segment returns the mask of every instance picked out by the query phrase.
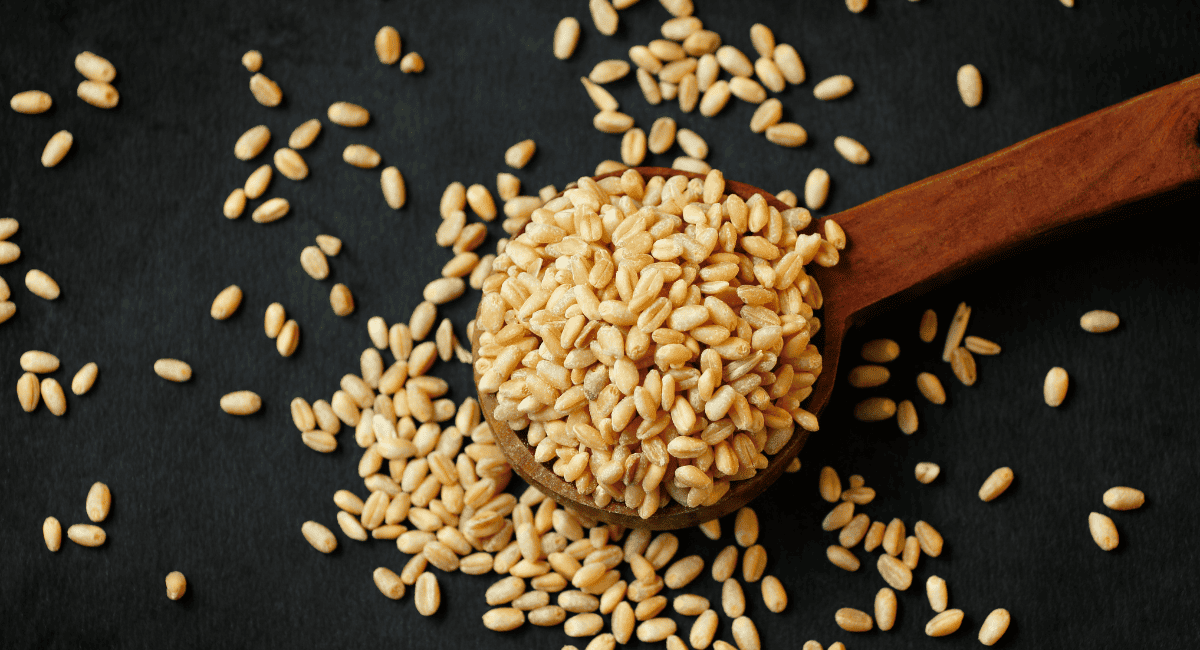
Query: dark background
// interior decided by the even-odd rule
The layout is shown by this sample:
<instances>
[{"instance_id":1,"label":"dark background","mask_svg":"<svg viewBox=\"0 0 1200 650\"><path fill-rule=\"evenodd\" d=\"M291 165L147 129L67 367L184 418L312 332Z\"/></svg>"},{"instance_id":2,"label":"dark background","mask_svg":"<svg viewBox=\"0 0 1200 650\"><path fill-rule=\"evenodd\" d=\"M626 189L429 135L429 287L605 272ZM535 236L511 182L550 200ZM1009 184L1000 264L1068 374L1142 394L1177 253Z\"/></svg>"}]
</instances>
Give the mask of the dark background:
<instances>
[{"instance_id":1,"label":"dark background","mask_svg":"<svg viewBox=\"0 0 1200 650\"><path fill-rule=\"evenodd\" d=\"M4 2L0 22L0 95L38 88L54 96L54 108L35 117L0 109L0 215L19 218L21 259L1 268L19 312L0 328L0 647L349 647L382 642L407 647L558 647L571 641L557 628L494 634L480 624L488 576L441 575L442 608L432 620L380 595L370 579L376 565L400 570L406 560L390 542L353 543L337 532L332 493L342 487L366 495L355 471L359 451L346 431L339 451L326 457L304 448L287 412L291 397L329 398L343 373L357 371L369 316L404 321L451 253L433 245L438 199L449 181L493 185L507 146L531 136L539 152L519 175L528 194L549 183L562 186L618 154L620 138L590 128L594 108L577 82L594 64L654 38L667 13L651 0L624 11L614 39L596 33L583 2ZM797 648L808 638L852 648L972 647L987 612L1006 606L1014 620L1000 647L1187 647L1200 638L1197 605L1196 399L1200 297L1194 224L1200 199L1186 192L1124 211L1081 234L1011 258L935 291L853 333L846 351L873 336L894 336L903 347L890 384L869 394L916 398L922 428L907 438L891 423L859 425L847 413L865 393L841 383L795 475L788 475L756 502L771 572L784 580L791 603L781 616L765 611L755 584L745 590L765 648ZM632 75L609 88L644 130L661 114L701 133L727 178L800 193L809 169L824 166L834 177L828 215L1198 71L1200 11L1193 2L1082 0L1071 10L1054 1L875 0L861 16L829 2L696 2L704 24L749 54L749 25L764 21L805 60L809 82L782 93L786 117L807 127L811 142L795 151L773 146L747 129L753 107L735 100L714 120L643 102ZM818 528L829 506L817 497L816 474L825 465L863 475L879 496L863 510L876 519L930 520L947 538L943 556L923 559L891 633L846 634L832 620L840 606L870 610L880 581L871 555L855 575L831 566L823 552L837 537ZM262 225L222 217L221 203L302 121L321 117L324 131L304 156L312 175L298 184L276 175L266 196L287 196L293 212L278 223ZM943 328L961 299L975 307L968 332L1000 342L1003 354L979 359L979 382L965 389L915 333L921 310L935 308ZM64 364L54 376L65 386L86 361L100 364L99 380L86 397L69 396L66 417L21 412L14 394L22 351L51 350ZM39 529L48 514L67 525L85 521L84 496L97 479L113 490L106 546L46 552ZM1149 497L1144 509L1115 515L1121 547L1105 554L1090 540L1086 520L1113 484L1140 487ZM112 60L121 105L105 112L76 99L73 58L86 48ZM343 146L370 143L407 179L408 205L395 213L382 200L376 171L357 170L339 160ZM925 637L924 580L935 573L948 580L951 605L967 612L961 631L936 642ZM387 23L428 62L424 75L405 75L376 61L372 38ZM301 325L301 348L285 360L261 331L263 310L278 300ZM327 282L314 282L299 268L299 252L322 232L346 242ZM286 100L273 110L253 101L239 56L253 47L264 53L263 73L280 84ZM551 57L550 35L564 14L580 18L584 35L571 61ZM982 70L986 91L981 108L964 108L955 90L955 70L969 61ZM274 132L266 154L247 164L230 155L236 137L258 123ZM252 388L265 399L259 415L237 419L218 410L220 394ZM359 103L373 113L366 129L330 126L324 109L338 99ZM1071 372L1070 396L1058 410L1042 404L1041 379L1056 364ZM341 546L328 558L310 549L298 531L307 518L334 528ZM857 90L836 103L813 100L812 83L838 72L853 76ZM233 282L246 291L240 312L224 323L207 316L213 296ZM1016 470L1015 485L990 505L975 497L983 478L1003 464ZM76 136L70 155L54 170L37 163L46 139L64 127ZM942 408L922 403L912 378L924 368L939 374L950 396ZM1077 318L1094 307L1119 312L1122 327L1105 336L1082 333ZM46 270L62 286L62 298L47 303L22 287L30 268ZM195 378L179 386L155 377L151 364L162 356L190 361ZM861 169L839 159L831 144L839 133L856 137L874 154ZM327 299L333 281L351 286L358 308L350 318L334 317ZM720 543L685 531L681 550L711 557L730 540L731 519ZM456 402L470 393L469 367L454 362L433 370L451 381ZM444 308L462 338L479 293ZM182 602L165 599L163 578L172 569L185 573L190 587ZM942 477L928 487L915 483L912 466L926 459L942 464ZM706 569L692 590L717 601L719 590ZM669 165L679 149L646 162ZM724 615L718 638L732 641Z\"/></svg>"}]
</instances>

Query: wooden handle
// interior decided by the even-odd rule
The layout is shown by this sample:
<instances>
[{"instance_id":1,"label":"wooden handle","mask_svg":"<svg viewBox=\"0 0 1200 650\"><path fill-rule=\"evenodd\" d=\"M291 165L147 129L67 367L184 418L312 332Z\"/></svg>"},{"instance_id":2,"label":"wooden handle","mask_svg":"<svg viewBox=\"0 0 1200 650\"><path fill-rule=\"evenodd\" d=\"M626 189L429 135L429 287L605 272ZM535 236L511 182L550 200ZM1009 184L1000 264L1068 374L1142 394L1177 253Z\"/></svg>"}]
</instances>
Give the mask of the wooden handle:
<instances>
[{"instance_id":1,"label":"wooden handle","mask_svg":"<svg viewBox=\"0 0 1200 650\"><path fill-rule=\"evenodd\" d=\"M834 216L851 241L838 266L822 274L827 321L842 319L847 327L896 299L926 290L1005 253L1039 242L1047 233L1140 199L1163 193L1200 178L1200 148L1196 147L1200 118L1200 74L1056 127L998 152L908 186Z\"/></svg>"}]
</instances>

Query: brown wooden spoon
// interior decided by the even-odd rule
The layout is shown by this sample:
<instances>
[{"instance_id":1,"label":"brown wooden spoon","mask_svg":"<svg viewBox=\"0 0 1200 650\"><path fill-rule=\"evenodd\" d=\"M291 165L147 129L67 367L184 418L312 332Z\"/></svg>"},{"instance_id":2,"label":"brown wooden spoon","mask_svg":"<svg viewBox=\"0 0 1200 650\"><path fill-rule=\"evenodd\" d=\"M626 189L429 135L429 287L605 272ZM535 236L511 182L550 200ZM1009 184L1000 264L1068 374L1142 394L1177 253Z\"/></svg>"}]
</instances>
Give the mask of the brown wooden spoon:
<instances>
[{"instance_id":1,"label":"brown wooden spoon","mask_svg":"<svg viewBox=\"0 0 1200 650\"><path fill-rule=\"evenodd\" d=\"M1035 245L1056 232L1067 231L1087 219L1132 202L1163 193L1200 179L1200 74L1083 117L956 168L912 184L831 217L846 231L849 243L835 268L808 267L824 293L820 347L825 365L804 408L819 415L833 389L842 342L848 329L880 312L1012 252ZM808 434L797 426L795 435L762 472L747 480L735 482L725 497L711 507L687 508L671 500L645 521L634 510L616 502L600 509L535 458L525 439L491 416L497 399L490 394L479 396L482 410L516 473L560 502L602 520L638 528L673 529L696 525L729 513L745 504L774 482L802 447ZM787 208L767 192L741 183L726 182L726 191L747 198L758 192L778 209ZM643 176L699 175L664 168L638 167Z\"/></svg>"}]
</instances>

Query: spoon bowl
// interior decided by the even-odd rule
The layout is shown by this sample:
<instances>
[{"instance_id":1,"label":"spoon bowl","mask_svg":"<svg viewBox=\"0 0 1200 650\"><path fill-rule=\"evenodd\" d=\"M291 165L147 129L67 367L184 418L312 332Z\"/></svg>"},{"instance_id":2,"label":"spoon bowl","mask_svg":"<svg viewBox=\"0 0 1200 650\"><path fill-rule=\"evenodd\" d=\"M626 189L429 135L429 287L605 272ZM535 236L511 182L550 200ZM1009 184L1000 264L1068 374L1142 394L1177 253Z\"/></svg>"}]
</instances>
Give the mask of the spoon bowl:
<instances>
[{"instance_id":1,"label":"spoon bowl","mask_svg":"<svg viewBox=\"0 0 1200 650\"><path fill-rule=\"evenodd\" d=\"M912 184L831 217L845 230L849 243L834 268L806 267L825 297L816 344L823 356L823 368L803 408L819 416L832 394L844 335L851 327L895 305L1007 255L1077 230L1086 220L1132 202L1165 193L1200 180L1200 148L1196 145L1200 120L1200 74L1080 118L972 162ZM803 446L809 433L800 428L763 470L746 480L733 482L728 493L714 505L688 508L668 499L650 519L641 519L635 510L615 501L602 509L536 459L524 437L493 417L495 394L480 394L480 404L497 440L517 474L562 504L601 520L637 528L672 529L696 525L732 512L749 502L775 481ZM745 184L726 181L726 191L747 198L758 192L779 210L787 209L772 194ZM639 167L642 176L700 175L657 167ZM809 227L821 229L824 219Z\"/></svg>"},{"instance_id":2,"label":"spoon bowl","mask_svg":"<svg viewBox=\"0 0 1200 650\"><path fill-rule=\"evenodd\" d=\"M650 519L641 519L636 510L616 501L602 508L597 507L590 498L579 495L573 483L569 483L534 458L534 448L528 444L524 435L513 431L506 423L492 417L497 402L496 395L480 393L478 397L482 411L490 425L497 443L503 450L515 472L531 485L535 485L559 502L602 520L627 526L663 530L693 526L727 514L746 504L773 483L804 445L809 433L797 426L792 437L778 453L771 457L768 467L746 480L732 482L728 493L714 505L688 508L669 498ZM743 183L726 180L724 192L748 199L755 194L761 194L771 206L781 211L790 208L770 193ZM662 167L637 167L645 179L657 176L671 177L675 175L703 179L704 175ZM816 383L833 383L833 373L823 369ZM597 180L624 173L619 171L593 177ZM477 385L482 376L475 370L474 379ZM471 345L478 347L477 331ZM818 345L822 335L819 331L816 337Z\"/></svg>"}]
</instances>

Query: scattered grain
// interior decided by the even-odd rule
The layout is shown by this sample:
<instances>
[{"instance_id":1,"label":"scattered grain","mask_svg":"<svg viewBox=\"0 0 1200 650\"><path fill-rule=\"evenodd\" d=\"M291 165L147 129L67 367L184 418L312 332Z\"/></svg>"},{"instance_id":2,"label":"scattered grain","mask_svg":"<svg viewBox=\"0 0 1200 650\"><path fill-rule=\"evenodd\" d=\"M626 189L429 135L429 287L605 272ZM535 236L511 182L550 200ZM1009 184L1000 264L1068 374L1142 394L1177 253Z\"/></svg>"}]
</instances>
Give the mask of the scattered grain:
<instances>
[{"instance_id":1,"label":"scattered grain","mask_svg":"<svg viewBox=\"0 0 1200 650\"><path fill-rule=\"evenodd\" d=\"M929 603L934 612L940 613L946 610L948 603L948 590L945 580L935 575L928 578L926 582L926 590Z\"/></svg>"},{"instance_id":2,"label":"scattered grain","mask_svg":"<svg viewBox=\"0 0 1200 650\"><path fill-rule=\"evenodd\" d=\"M504 158L507 165L516 169L521 169L525 167L536 151L536 142L531 139L527 139L511 146L506 152Z\"/></svg>"},{"instance_id":3,"label":"scattered grain","mask_svg":"<svg viewBox=\"0 0 1200 650\"><path fill-rule=\"evenodd\" d=\"M589 8L594 25L601 34L608 36L612 36L617 30L619 23L619 17L616 10L608 0L589 0Z\"/></svg>"},{"instance_id":4,"label":"scattered grain","mask_svg":"<svg viewBox=\"0 0 1200 650\"><path fill-rule=\"evenodd\" d=\"M353 166L364 169L372 169L378 166L381 161L381 156L377 151L367 145L359 144L352 144L345 147L343 154L343 160L347 163Z\"/></svg>"},{"instance_id":5,"label":"scattered grain","mask_svg":"<svg viewBox=\"0 0 1200 650\"><path fill-rule=\"evenodd\" d=\"M294 319L289 319L284 324L276 341L277 350L280 355L284 357L290 357L296 350L298 346L300 335L298 324Z\"/></svg>"},{"instance_id":6,"label":"scattered grain","mask_svg":"<svg viewBox=\"0 0 1200 650\"><path fill-rule=\"evenodd\" d=\"M104 109L114 108L119 102L119 92L110 84L97 81L82 81L77 88L77 96L92 106Z\"/></svg>"},{"instance_id":7,"label":"scattered grain","mask_svg":"<svg viewBox=\"0 0 1200 650\"><path fill-rule=\"evenodd\" d=\"M1142 491L1134 488L1120 486L1111 488L1104 493L1103 498L1103 503L1109 508L1113 510L1124 511L1140 508L1145 502L1145 496Z\"/></svg>"},{"instance_id":8,"label":"scattered grain","mask_svg":"<svg viewBox=\"0 0 1200 650\"><path fill-rule=\"evenodd\" d=\"M896 413L896 405L894 401L889 398L881 397L873 397L862 401L855 405L854 413L854 417L860 421L867 422L873 422L885 420L890 418Z\"/></svg>"},{"instance_id":9,"label":"scattered grain","mask_svg":"<svg viewBox=\"0 0 1200 650\"><path fill-rule=\"evenodd\" d=\"M887 363L896 359L900 353L899 345L894 341L890 339L874 339L863 344L861 350L861 355L864 360L874 363Z\"/></svg>"},{"instance_id":10,"label":"scattered grain","mask_svg":"<svg viewBox=\"0 0 1200 650\"><path fill-rule=\"evenodd\" d=\"M241 61L242 65L250 72L254 73L259 71L263 62L263 58L261 54L258 50L250 50L243 54Z\"/></svg>"},{"instance_id":11,"label":"scattered grain","mask_svg":"<svg viewBox=\"0 0 1200 650\"><path fill-rule=\"evenodd\" d=\"M414 602L419 613L424 616L431 616L436 613L440 605L440 591L438 582L434 574L425 571L416 579Z\"/></svg>"},{"instance_id":12,"label":"scattered grain","mask_svg":"<svg viewBox=\"0 0 1200 650\"><path fill-rule=\"evenodd\" d=\"M90 362L86 364L77 372L72 380L71 387L73 394L79 396L84 394L91 390L96 380L98 373L98 365L94 362Z\"/></svg>"},{"instance_id":13,"label":"scattered grain","mask_svg":"<svg viewBox=\"0 0 1200 650\"><path fill-rule=\"evenodd\" d=\"M867 388L880 386L888 382L890 378L890 372L885 366L879 365L862 365L852 368L848 375L847 379L851 386L858 388Z\"/></svg>"},{"instance_id":14,"label":"scattered grain","mask_svg":"<svg viewBox=\"0 0 1200 650\"><path fill-rule=\"evenodd\" d=\"M978 637L982 645L991 646L998 642L1005 633L1010 625L1011 619L1010 613L1005 609L999 608L992 611L986 618L981 627Z\"/></svg>"},{"instance_id":15,"label":"scattered grain","mask_svg":"<svg viewBox=\"0 0 1200 650\"><path fill-rule=\"evenodd\" d=\"M279 105L282 100L282 92L277 83L260 73L256 73L250 78L249 87L253 95L258 102L264 106L269 107L274 107Z\"/></svg>"},{"instance_id":16,"label":"scattered grain","mask_svg":"<svg viewBox=\"0 0 1200 650\"><path fill-rule=\"evenodd\" d=\"M40 390L40 383L36 375L27 371L20 378L17 383L17 392L20 405L25 412L31 412L36 409L41 397Z\"/></svg>"},{"instance_id":17,"label":"scattered grain","mask_svg":"<svg viewBox=\"0 0 1200 650\"><path fill-rule=\"evenodd\" d=\"M407 197L405 181L399 170L394 166L389 166L382 171L380 180L382 192L386 203L394 210L398 210L405 205Z\"/></svg>"},{"instance_id":18,"label":"scattered grain","mask_svg":"<svg viewBox=\"0 0 1200 650\"><path fill-rule=\"evenodd\" d=\"M466 191L466 200L473 212L485 221L491 221L495 219L497 213L495 203L489 190L481 184L472 184Z\"/></svg>"},{"instance_id":19,"label":"scattered grain","mask_svg":"<svg viewBox=\"0 0 1200 650\"><path fill-rule=\"evenodd\" d=\"M353 297L348 287L342 283L338 283L332 287L330 295L330 304L335 314L342 317L349 316L354 310L355 306Z\"/></svg>"},{"instance_id":20,"label":"scattered grain","mask_svg":"<svg viewBox=\"0 0 1200 650\"><path fill-rule=\"evenodd\" d=\"M423 72L425 68L425 62L422 56L416 52L410 52L401 59L399 67L401 71L406 74L418 74Z\"/></svg>"},{"instance_id":21,"label":"scattered grain","mask_svg":"<svg viewBox=\"0 0 1200 650\"><path fill-rule=\"evenodd\" d=\"M765 131L766 139L774 144L786 147L797 147L801 146L807 142L807 132L799 124L787 122L781 122L768 127Z\"/></svg>"},{"instance_id":22,"label":"scattered grain","mask_svg":"<svg viewBox=\"0 0 1200 650\"><path fill-rule=\"evenodd\" d=\"M288 214L290 210L290 204L285 198L277 197L268 200L256 208L252 214L252 220L257 223L264 224L273 222L279 220Z\"/></svg>"},{"instance_id":23,"label":"scattered grain","mask_svg":"<svg viewBox=\"0 0 1200 650\"><path fill-rule=\"evenodd\" d=\"M250 415L257 412L261 408L262 402L260 396L251 391L245 390L228 393L220 398L220 403L221 409L227 413L233 415Z\"/></svg>"},{"instance_id":24,"label":"scattered grain","mask_svg":"<svg viewBox=\"0 0 1200 650\"><path fill-rule=\"evenodd\" d=\"M929 462L919 462L915 468L915 476L918 481L923 484L928 484L937 478L940 473L940 466L935 463Z\"/></svg>"},{"instance_id":25,"label":"scattered grain","mask_svg":"<svg viewBox=\"0 0 1200 650\"><path fill-rule=\"evenodd\" d=\"M827 101L838 99L850 93L854 88L854 84L851 78L846 75L836 75L825 79L815 85L813 93L816 98L820 100Z\"/></svg>"},{"instance_id":26,"label":"scattered grain","mask_svg":"<svg viewBox=\"0 0 1200 650\"><path fill-rule=\"evenodd\" d=\"M316 245L311 245L304 248L301 253L300 258L301 265L305 272L311 277L316 280L323 280L327 278L329 273L329 267L328 262L323 252Z\"/></svg>"},{"instance_id":27,"label":"scattered grain","mask_svg":"<svg viewBox=\"0 0 1200 650\"><path fill-rule=\"evenodd\" d=\"M1102 550L1110 551L1117 547L1119 540L1118 532L1112 519L1105 515L1095 512L1091 512L1088 519L1090 532L1094 541Z\"/></svg>"},{"instance_id":28,"label":"scattered grain","mask_svg":"<svg viewBox=\"0 0 1200 650\"><path fill-rule=\"evenodd\" d=\"M977 379L977 371L975 362L973 357L967 348L963 347L959 347L954 350L952 354L951 363L952 370L958 380L963 384L967 386L973 386Z\"/></svg>"},{"instance_id":29,"label":"scattered grain","mask_svg":"<svg viewBox=\"0 0 1200 650\"><path fill-rule=\"evenodd\" d=\"M1047 374L1044 381L1043 390L1044 399L1046 404L1052 407L1059 407L1065 399L1068 387L1069 379L1067 371L1060 367L1054 367Z\"/></svg>"},{"instance_id":30,"label":"scattered grain","mask_svg":"<svg viewBox=\"0 0 1200 650\"><path fill-rule=\"evenodd\" d=\"M62 161L69 151L73 143L73 135L69 132L65 130L60 130L51 137L45 146L41 158L41 164L46 168L54 167Z\"/></svg>"},{"instance_id":31,"label":"scattered grain","mask_svg":"<svg viewBox=\"0 0 1200 650\"><path fill-rule=\"evenodd\" d=\"M839 627L850 632L866 632L871 630L873 626L873 621L871 616L865 612L852 608L840 608L835 614L835 621Z\"/></svg>"},{"instance_id":32,"label":"scattered grain","mask_svg":"<svg viewBox=\"0 0 1200 650\"><path fill-rule=\"evenodd\" d=\"M963 346L972 353L987 356L999 354L1001 347L997 344L989 340L975 336L966 336L963 342Z\"/></svg>"},{"instance_id":33,"label":"scattered grain","mask_svg":"<svg viewBox=\"0 0 1200 650\"><path fill-rule=\"evenodd\" d=\"M759 525L756 512L751 508L747 506L740 509L737 514L735 519L734 532L735 539L740 546L747 547L754 544L757 540L759 535Z\"/></svg>"},{"instance_id":34,"label":"scattered grain","mask_svg":"<svg viewBox=\"0 0 1200 650\"><path fill-rule=\"evenodd\" d=\"M87 524L76 524L69 527L67 531L67 535L69 539L79 545L89 547L97 547L103 545L106 540L106 532L98 526Z\"/></svg>"},{"instance_id":35,"label":"scattered grain","mask_svg":"<svg viewBox=\"0 0 1200 650\"><path fill-rule=\"evenodd\" d=\"M328 256L337 256L341 249L342 243L339 238L329 235L317 235L315 239L318 246Z\"/></svg>"},{"instance_id":36,"label":"scattered grain","mask_svg":"<svg viewBox=\"0 0 1200 650\"><path fill-rule=\"evenodd\" d=\"M191 379L192 373L190 365L183 361L175 359L165 358L157 360L154 364L154 372L159 376L169 381L178 382L185 382Z\"/></svg>"},{"instance_id":37,"label":"scattered grain","mask_svg":"<svg viewBox=\"0 0 1200 650\"><path fill-rule=\"evenodd\" d=\"M699 650L703 650L711 644L716 633L719 621L717 613L711 609L707 609L697 617L692 626L689 635L689 642L692 648Z\"/></svg>"},{"instance_id":38,"label":"scattered grain","mask_svg":"<svg viewBox=\"0 0 1200 650\"><path fill-rule=\"evenodd\" d=\"M947 331L947 337L943 349L942 360L946 362L950 362L953 351L959 346L963 339L972 309L965 302L961 302L958 306Z\"/></svg>"},{"instance_id":39,"label":"scattered grain","mask_svg":"<svg viewBox=\"0 0 1200 650\"><path fill-rule=\"evenodd\" d=\"M581 33L580 25L577 19L573 17L565 17L557 24L553 37L553 52L555 57L560 60L565 60L571 57L577 45Z\"/></svg>"},{"instance_id":40,"label":"scattered grain","mask_svg":"<svg viewBox=\"0 0 1200 650\"><path fill-rule=\"evenodd\" d=\"M806 180L804 191L805 203L810 210L818 210L822 208L827 200L830 183L830 176L826 170L819 168L814 168L809 174Z\"/></svg>"},{"instance_id":41,"label":"scattered grain","mask_svg":"<svg viewBox=\"0 0 1200 650\"><path fill-rule=\"evenodd\" d=\"M925 633L931 637L942 637L953 633L958 630L962 623L964 614L962 610L958 609L950 609L938 614L929 621L925 627Z\"/></svg>"},{"instance_id":42,"label":"scattered grain","mask_svg":"<svg viewBox=\"0 0 1200 650\"><path fill-rule=\"evenodd\" d=\"M906 590L911 586L912 580L912 570L905 563L893 556L888 554L881 554L877 561L877 568L881 576L892 588L902 591Z\"/></svg>"},{"instance_id":43,"label":"scattered grain","mask_svg":"<svg viewBox=\"0 0 1200 650\"><path fill-rule=\"evenodd\" d=\"M830 545L827 549L827 557L831 563L847 571L857 571L861 565L857 557L849 550L839 545Z\"/></svg>"},{"instance_id":44,"label":"scattered grain","mask_svg":"<svg viewBox=\"0 0 1200 650\"><path fill-rule=\"evenodd\" d=\"M746 549L743 561L743 579L747 582L751 583L756 582L761 578L765 570L767 559L765 548L761 545L756 544Z\"/></svg>"},{"instance_id":45,"label":"scattered grain","mask_svg":"<svg viewBox=\"0 0 1200 650\"><path fill-rule=\"evenodd\" d=\"M64 415L66 410L66 401L64 392L60 384L54 378L45 378L41 380L40 388L41 396L47 407L53 415L58 416Z\"/></svg>"},{"instance_id":46,"label":"scattered grain","mask_svg":"<svg viewBox=\"0 0 1200 650\"><path fill-rule=\"evenodd\" d=\"M891 630L895 623L897 614L898 604L895 592L890 587L883 587L877 593L874 602L874 606L875 620L880 630L885 631Z\"/></svg>"},{"instance_id":47,"label":"scattered grain","mask_svg":"<svg viewBox=\"0 0 1200 650\"><path fill-rule=\"evenodd\" d=\"M60 523L54 516L49 516L44 520L42 529L44 541L48 549L52 552L56 552L61 548L62 534L62 528Z\"/></svg>"},{"instance_id":48,"label":"scattered grain","mask_svg":"<svg viewBox=\"0 0 1200 650\"><path fill-rule=\"evenodd\" d=\"M348 102L341 101L331 104L327 110L327 116L330 121L341 126L348 127L361 127L366 125L370 120L370 113L362 106Z\"/></svg>"},{"instance_id":49,"label":"scattered grain","mask_svg":"<svg viewBox=\"0 0 1200 650\"><path fill-rule=\"evenodd\" d=\"M1111 331L1118 327L1120 320L1118 315L1114 312L1103 310L1093 310L1084 314L1080 319L1080 325L1083 330L1092 333L1103 333Z\"/></svg>"},{"instance_id":50,"label":"scattered grain","mask_svg":"<svg viewBox=\"0 0 1200 650\"><path fill-rule=\"evenodd\" d=\"M646 643L653 643L663 641L676 632L677 628L676 622L672 619L663 617L647 620L638 625L636 631L636 635L639 641Z\"/></svg>"},{"instance_id":51,"label":"scattered grain","mask_svg":"<svg viewBox=\"0 0 1200 650\"><path fill-rule=\"evenodd\" d=\"M394 27L388 26L383 26L376 34L374 43L377 56L380 62L386 65L391 65L396 63L400 59L401 43L400 35Z\"/></svg>"},{"instance_id":52,"label":"scattered grain","mask_svg":"<svg viewBox=\"0 0 1200 650\"><path fill-rule=\"evenodd\" d=\"M165 581L166 591L168 599L175 601L180 600L186 592L187 584L185 576L180 571L172 571L166 576Z\"/></svg>"},{"instance_id":53,"label":"scattered grain","mask_svg":"<svg viewBox=\"0 0 1200 650\"><path fill-rule=\"evenodd\" d=\"M1011 484L1014 478L1014 474L1010 467L1002 467L995 470L984 482L978 492L980 499L985 502L989 502L1002 494Z\"/></svg>"},{"instance_id":54,"label":"scattered grain","mask_svg":"<svg viewBox=\"0 0 1200 650\"><path fill-rule=\"evenodd\" d=\"M99 523L104 521L108 515L111 505L111 493L107 485L101 482L96 482L90 488L86 498L85 507L86 512L90 520L95 523Z\"/></svg>"},{"instance_id":55,"label":"scattered grain","mask_svg":"<svg viewBox=\"0 0 1200 650\"><path fill-rule=\"evenodd\" d=\"M11 98L10 103L11 108L18 113L27 114L39 114L49 110L53 103L51 96L47 93L37 90L30 90L17 93Z\"/></svg>"},{"instance_id":56,"label":"scattered grain","mask_svg":"<svg viewBox=\"0 0 1200 650\"><path fill-rule=\"evenodd\" d=\"M518 609L509 607L497 608L488 611L483 614L482 618L484 626L489 629L495 631L511 631L523 625L525 621L525 616L524 612Z\"/></svg>"},{"instance_id":57,"label":"scattered grain","mask_svg":"<svg viewBox=\"0 0 1200 650\"><path fill-rule=\"evenodd\" d=\"M972 108L976 107L981 103L983 88L983 81L979 70L973 64L966 64L959 68L956 79L959 93L962 100L965 105Z\"/></svg>"},{"instance_id":58,"label":"scattered grain","mask_svg":"<svg viewBox=\"0 0 1200 650\"><path fill-rule=\"evenodd\" d=\"M921 551L921 546L915 536L908 536L905 541L903 551L901 556L903 564L911 570L915 570L919 562Z\"/></svg>"},{"instance_id":59,"label":"scattered grain","mask_svg":"<svg viewBox=\"0 0 1200 650\"><path fill-rule=\"evenodd\" d=\"M858 165L866 165L870 160L870 153L862 144L855 140L846 136L837 136L834 141L834 147L843 158L849 162Z\"/></svg>"},{"instance_id":60,"label":"scattered grain","mask_svg":"<svg viewBox=\"0 0 1200 650\"><path fill-rule=\"evenodd\" d=\"M37 269L32 269L25 275L25 282L27 289L35 295L46 300L56 300L60 295L60 288L56 281L44 272Z\"/></svg>"},{"instance_id":61,"label":"scattered grain","mask_svg":"<svg viewBox=\"0 0 1200 650\"><path fill-rule=\"evenodd\" d=\"M746 602L743 590L740 584L736 579L731 578L723 581L721 598L722 606L724 613L731 618L735 618L742 615L745 611Z\"/></svg>"}]
</instances>

